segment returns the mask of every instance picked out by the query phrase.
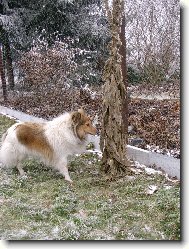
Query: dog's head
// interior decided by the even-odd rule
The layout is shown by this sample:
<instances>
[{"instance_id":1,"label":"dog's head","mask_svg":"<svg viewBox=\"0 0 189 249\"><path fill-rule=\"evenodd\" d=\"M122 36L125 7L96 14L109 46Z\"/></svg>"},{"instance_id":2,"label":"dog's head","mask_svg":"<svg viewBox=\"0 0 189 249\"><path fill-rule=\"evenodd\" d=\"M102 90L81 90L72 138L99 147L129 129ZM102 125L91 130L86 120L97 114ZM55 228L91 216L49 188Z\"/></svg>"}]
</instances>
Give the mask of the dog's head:
<instances>
[{"instance_id":1,"label":"dog's head","mask_svg":"<svg viewBox=\"0 0 189 249\"><path fill-rule=\"evenodd\" d=\"M92 124L92 122L91 118L86 115L83 109L78 109L78 111L72 113L71 116L74 132L81 140L85 138L87 134L95 135L97 130L96 129Z\"/></svg>"}]
</instances>

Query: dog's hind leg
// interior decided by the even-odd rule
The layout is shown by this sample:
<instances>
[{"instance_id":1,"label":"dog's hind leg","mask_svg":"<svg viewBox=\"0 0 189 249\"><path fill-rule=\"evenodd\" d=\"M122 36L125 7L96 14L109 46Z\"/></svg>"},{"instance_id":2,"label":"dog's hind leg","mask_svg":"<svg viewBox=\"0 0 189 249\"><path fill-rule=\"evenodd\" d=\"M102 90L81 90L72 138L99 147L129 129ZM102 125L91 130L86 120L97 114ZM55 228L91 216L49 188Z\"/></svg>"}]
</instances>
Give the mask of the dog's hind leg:
<instances>
[{"instance_id":1,"label":"dog's hind leg","mask_svg":"<svg viewBox=\"0 0 189 249\"><path fill-rule=\"evenodd\" d=\"M16 167L17 167L18 170L20 174L20 176L24 176L25 174L24 170L23 170L21 162L19 162Z\"/></svg>"}]
</instances>

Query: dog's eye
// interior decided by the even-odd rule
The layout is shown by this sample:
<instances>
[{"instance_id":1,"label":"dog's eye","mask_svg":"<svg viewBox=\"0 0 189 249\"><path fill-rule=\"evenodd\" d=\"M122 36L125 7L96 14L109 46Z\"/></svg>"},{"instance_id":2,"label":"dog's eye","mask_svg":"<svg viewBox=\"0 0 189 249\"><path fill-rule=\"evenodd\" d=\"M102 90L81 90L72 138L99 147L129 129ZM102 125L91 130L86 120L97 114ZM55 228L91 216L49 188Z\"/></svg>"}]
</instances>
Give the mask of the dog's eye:
<instances>
[{"instance_id":1,"label":"dog's eye","mask_svg":"<svg viewBox=\"0 0 189 249\"><path fill-rule=\"evenodd\" d=\"M86 126L90 126L87 122Z\"/></svg>"}]
</instances>

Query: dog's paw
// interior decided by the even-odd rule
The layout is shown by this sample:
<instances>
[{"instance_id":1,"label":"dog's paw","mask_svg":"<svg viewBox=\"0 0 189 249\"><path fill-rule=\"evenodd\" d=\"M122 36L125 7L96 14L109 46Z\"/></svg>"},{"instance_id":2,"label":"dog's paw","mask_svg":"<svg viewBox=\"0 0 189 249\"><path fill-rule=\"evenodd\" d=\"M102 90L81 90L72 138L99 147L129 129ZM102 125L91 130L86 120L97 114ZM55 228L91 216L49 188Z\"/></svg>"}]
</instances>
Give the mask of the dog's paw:
<instances>
[{"instance_id":1,"label":"dog's paw","mask_svg":"<svg viewBox=\"0 0 189 249\"><path fill-rule=\"evenodd\" d=\"M65 178L66 182L68 182L70 186L73 186L73 181L70 179L66 179Z\"/></svg>"},{"instance_id":2,"label":"dog's paw","mask_svg":"<svg viewBox=\"0 0 189 249\"><path fill-rule=\"evenodd\" d=\"M26 173L22 174L24 175L20 175L20 179L24 179L22 180L28 179L28 177Z\"/></svg>"}]
</instances>

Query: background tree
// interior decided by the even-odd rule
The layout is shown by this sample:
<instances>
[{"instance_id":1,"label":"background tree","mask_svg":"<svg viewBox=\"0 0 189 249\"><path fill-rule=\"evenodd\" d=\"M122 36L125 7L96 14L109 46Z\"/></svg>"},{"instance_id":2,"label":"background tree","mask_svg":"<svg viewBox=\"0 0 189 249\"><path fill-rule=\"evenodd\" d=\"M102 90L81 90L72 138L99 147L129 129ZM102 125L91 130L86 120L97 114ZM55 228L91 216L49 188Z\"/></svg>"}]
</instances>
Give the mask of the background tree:
<instances>
[{"instance_id":1,"label":"background tree","mask_svg":"<svg viewBox=\"0 0 189 249\"><path fill-rule=\"evenodd\" d=\"M11 90L13 90L15 85L14 81L13 64L11 51L9 39L7 33L5 32L3 43L4 57L5 63L5 67L7 75L8 83Z\"/></svg>"},{"instance_id":2,"label":"background tree","mask_svg":"<svg viewBox=\"0 0 189 249\"><path fill-rule=\"evenodd\" d=\"M103 75L104 85L103 92L104 96L102 110L103 114L102 125L101 137L100 141L101 149L103 153L101 170L109 175L111 179L124 172L128 173L130 164L126 154L126 144L127 134L124 128L123 111L124 101L126 94L126 90L125 85L123 80L122 69L122 59L120 53L120 48L121 44L120 37L120 30L122 18L123 5L123 1L119 0L113 0L111 9L109 6L108 0L105 0L105 6L106 12L108 16L108 20L110 25L111 35L111 41L109 44L109 57L106 62Z\"/></svg>"},{"instance_id":3,"label":"background tree","mask_svg":"<svg viewBox=\"0 0 189 249\"><path fill-rule=\"evenodd\" d=\"M59 1L44 5L40 12L37 14L28 27L28 32L35 37L39 36L45 39L50 46L57 38L61 41L67 42L70 49L76 48L80 49L80 53L76 53L75 60L78 66L75 79L72 83L76 85L85 84L97 84L101 83L101 74L104 62L104 57L107 52L106 46L108 37L109 36L107 28L107 21L102 11L101 2L102 1L97 0L93 1L69 1L61 2Z\"/></svg>"},{"instance_id":4,"label":"background tree","mask_svg":"<svg viewBox=\"0 0 189 249\"><path fill-rule=\"evenodd\" d=\"M0 20L3 28L7 33L11 52L7 53L7 56L11 54L13 55L13 61L16 62L20 60L24 53L32 49L35 44L39 39L46 42L43 49L53 46L54 43L58 41L68 43L68 49L74 49L78 48L81 51L75 55L74 61L78 66L75 79L72 83L77 85L89 83L90 84L99 84L104 61L104 55L107 51L106 46L106 41L108 37L107 28L107 21L103 14L101 6L101 1L97 0L85 1L57 1L59 0L51 1L35 0L27 1L3 0L6 6L6 11L2 12L0 16ZM17 66L15 62L13 66ZM21 69L17 67L18 71Z\"/></svg>"},{"instance_id":5,"label":"background tree","mask_svg":"<svg viewBox=\"0 0 189 249\"><path fill-rule=\"evenodd\" d=\"M135 81L140 82L144 81L150 84L157 84L163 81L165 82L169 79L174 79L175 75L179 76L180 64L179 65L180 57L180 9L179 0L145 0L143 1L138 0L134 1L128 1L125 7L126 17L126 24L127 56L127 60L131 75L132 72L132 77Z\"/></svg>"},{"instance_id":6,"label":"background tree","mask_svg":"<svg viewBox=\"0 0 189 249\"><path fill-rule=\"evenodd\" d=\"M3 92L3 96L5 103L7 100L7 91L6 82L4 69L3 62L2 48L2 44L0 42L0 71L2 86Z\"/></svg>"},{"instance_id":7,"label":"background tree","mask_svg":"<svg viewBox=\"0 0 189 249\"><path fill-rule=\"evenodd\" d=\"M2 53L4 60L5 63L1 65L6 69L6 72L8 80L8 83L11 89L15 88L14 87L14 77L13 72L12 57L11 52L9 39L7 31L5 30L3 26L3 22L1 23L0 24L0 39L2 43ZM8 6L8 2L5 0L4 0L0 2L0 14L3 15L7 15L9 12ZM1 19L0 21L2 21Z\"/></svg>"},{"instance_id":8,"label":"background tree","mask_svg":"<svg viewBox=\"0 0 189 249\"><path fill-rule=\"evenodd\" d=\"M8 34L7 52L10 47L10 51L6 54L12 56L14 71L19 71L15 63L20 59L24 52L30 50L34 43L39 37L45 39L50 47L56 41L57 35L60 41L66 39L72 42L69 43L70 48L78 48L83 51L75 57L75 61L78 65L78 78L72 82L77 85L89 83L94 85L102 82L101 80L102 70L107 54L107 42L109 38L109 31L107 28L107 19L102 10L102 5L101 0L78 1L74 0L69 1L65 0L60 1L40 0L33 0L29 1L21 0L0 0L0 22L4 30ZM178 0L143 0L142 5L140 0L133 1L128 0L125 10L126 15L127 45L128 78L130 82L139 82L143 81L156 83L179 76L179 62L180 45L179 32L180 24L179 15L180 9ZM7 60L7 65L11 65L11 60ZM9 68L6 72L12 72ZM11 79L11 75L7 78Z\"/></svg>"}]
</instances>

